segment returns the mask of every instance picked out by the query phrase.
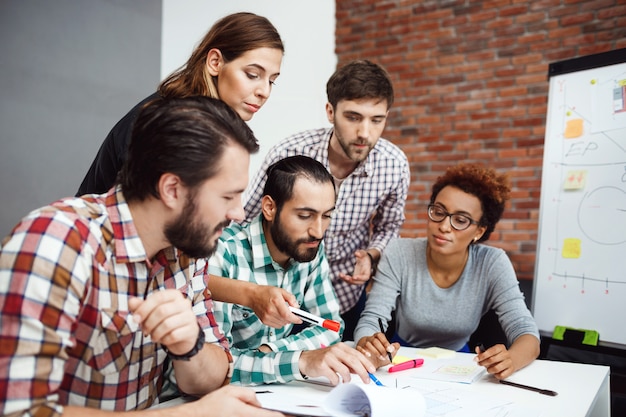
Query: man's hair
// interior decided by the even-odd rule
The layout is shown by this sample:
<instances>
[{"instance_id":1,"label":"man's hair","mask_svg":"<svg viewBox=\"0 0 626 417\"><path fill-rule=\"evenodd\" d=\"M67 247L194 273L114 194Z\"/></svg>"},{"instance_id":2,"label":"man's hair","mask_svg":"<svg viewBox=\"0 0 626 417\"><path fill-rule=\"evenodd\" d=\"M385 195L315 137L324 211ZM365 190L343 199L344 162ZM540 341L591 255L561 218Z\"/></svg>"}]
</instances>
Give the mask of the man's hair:
<instances>
[{"instance_id":1,"label":"man's hair","mask_svg":"<svg viewBox=\"0 0 626 417\"><path fill-rule=\"evenodd\" d=\"M193 95L202 95L219 98L217 90L216 82L208 72L206 61L208 53L211 49L219 49L226 64L249 51L265 47L279 50L284 53L284 46L281 38L277 30L267 18L248 12L240 12L225 16L214 24L196 48L186 63L163 81L158 88L159 94L164 97L181 97Z\"/></svg>"},{"instance_id":2,"label":"man's hair","mask_svg":"<svg viewBox=\"0 0 626 417\"><path fill-rule=\"evenodd\" d=\"M366 60L353 61L338 69L330 78L327 83L327 95L328 101L335 109L338 102L342 100L351 100L370 99L385 100L387 103L387 109L391 108L394 101L394 93L393 86L388 74L381 66Z\"/></svg>"},{"instance_id":3,"label":"man's hair","mask_svg":"<svg viewBox=\"0 0 626 417\"><path fill-rule=\"evenodd\" d=\"M134 125L127 158L118 178L127 201L142 201L151 196L158 198L158 183L161 176L166 173L176 174L186 186L192 189L217 174L220 167L220 160L227 146L238 145L251 153L257 152L259 146L254 134L238 114L222 101L202 96L168 99L157 99L147 104L141 111Z\"/></svg>"},{"instance_id":4,"label":"man's hair","mask_svg":"<svg viewBox=\"0 0 626 417\"><path fill-rule=\"evenodd\" d=\"M263 195L268 195L274 200L278 213L282 209L283 205L292 198L294 185L298 178L305 178L312 182L321 183L319 184L330 183L335 189L333 177L321 163L309 157L299 155L285 158L269 166L267 170L267 180L264 187Z\"/></svg>"}]
</instances>

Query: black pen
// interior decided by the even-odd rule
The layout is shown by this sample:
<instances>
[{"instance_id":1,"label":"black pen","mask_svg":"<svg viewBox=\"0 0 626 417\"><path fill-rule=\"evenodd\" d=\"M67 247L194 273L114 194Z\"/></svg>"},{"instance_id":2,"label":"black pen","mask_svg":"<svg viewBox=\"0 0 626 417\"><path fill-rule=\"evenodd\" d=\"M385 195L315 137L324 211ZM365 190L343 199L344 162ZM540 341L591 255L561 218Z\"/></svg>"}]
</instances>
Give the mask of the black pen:
<instances>
[{"instance_id":1,"label":"black pen","mask_svg":"<svg viewBox=\"0 0 626 417\"><path fill-rule=\"evenodd\" d=\"M381 318L378 318L378 321L381 333L385 334L385 331L383 327L383 323ZM387 351L387 354L391 364L393 360L391 353Z\"/></svg>"},{"instance_id":2,"label":"black pen","mask_svg":"<svg viewBox=\"0 0 626 417\"><path fill-rule=\"evenodd\" d=\"M526 385L516 383L504 380L500 380L499 383L519 388L525 389L549 396L557 396L558 394L557 392L550 390L538 388Z\"/></svg>"}]
</instances>

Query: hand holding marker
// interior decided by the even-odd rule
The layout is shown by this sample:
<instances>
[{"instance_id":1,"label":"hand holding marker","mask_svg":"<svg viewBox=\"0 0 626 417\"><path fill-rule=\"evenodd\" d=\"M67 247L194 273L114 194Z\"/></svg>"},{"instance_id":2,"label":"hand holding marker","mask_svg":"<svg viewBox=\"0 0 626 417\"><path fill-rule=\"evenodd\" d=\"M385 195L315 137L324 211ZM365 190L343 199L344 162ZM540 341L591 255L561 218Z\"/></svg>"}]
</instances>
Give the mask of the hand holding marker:
<instances>
[{"instance_id":1,"label":"hand holding marker","mask_svg":"<svg viewBox=\"0 0 626 417\"><path fill-rule=\"evenodd\" d=\"M312 314L291 306L289 306L290 311L295 315L302 319L303 321L311 324L315 324L332 331L339 332L340 328L340 323L336 321L321 318Z\"/></svg>"}]
</instances>

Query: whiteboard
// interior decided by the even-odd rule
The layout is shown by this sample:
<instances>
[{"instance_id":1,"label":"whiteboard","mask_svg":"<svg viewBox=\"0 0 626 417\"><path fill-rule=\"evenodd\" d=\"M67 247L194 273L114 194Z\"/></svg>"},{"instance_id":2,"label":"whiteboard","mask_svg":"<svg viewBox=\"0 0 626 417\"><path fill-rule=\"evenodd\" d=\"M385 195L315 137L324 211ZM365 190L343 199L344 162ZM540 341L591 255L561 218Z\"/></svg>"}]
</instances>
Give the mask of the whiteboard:
<instances>
[{"instance_id":1,"label":"whiteboard","mask_svg":"<svg viewBox=\"0 0 626 417\"><path fill-rule=\"evenodd\" d=\"M533 314L541 331L552 333L556 325L599 331L600 341L626 345L626 49L550 64L548 106L545 136L536 267L534 281Z\"/></svg>"}]
</instances>

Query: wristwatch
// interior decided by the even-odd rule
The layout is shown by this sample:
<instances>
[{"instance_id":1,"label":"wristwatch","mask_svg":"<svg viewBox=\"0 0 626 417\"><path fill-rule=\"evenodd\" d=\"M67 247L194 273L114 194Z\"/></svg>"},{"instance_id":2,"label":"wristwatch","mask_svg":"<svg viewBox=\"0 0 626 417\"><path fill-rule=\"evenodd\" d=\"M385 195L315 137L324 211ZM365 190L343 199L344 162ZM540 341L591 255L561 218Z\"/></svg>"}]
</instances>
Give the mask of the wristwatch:
<instances>
[{"instance_id":1,"label":"wristwatch","mask_svg":"<svg viewBox=\"0 0 626 417\"><path fill-rule=\"evenodd\" d=\"M202 349L204 345L205 341L205 335L203 329L198 325L199 330L197 339L195 344L193 348L188 352L182 355L178 355L171 353L168 349L164 347L171 359L176 360L188 361L194 356L198 354Z\"/></svg>"}]
</instances>

